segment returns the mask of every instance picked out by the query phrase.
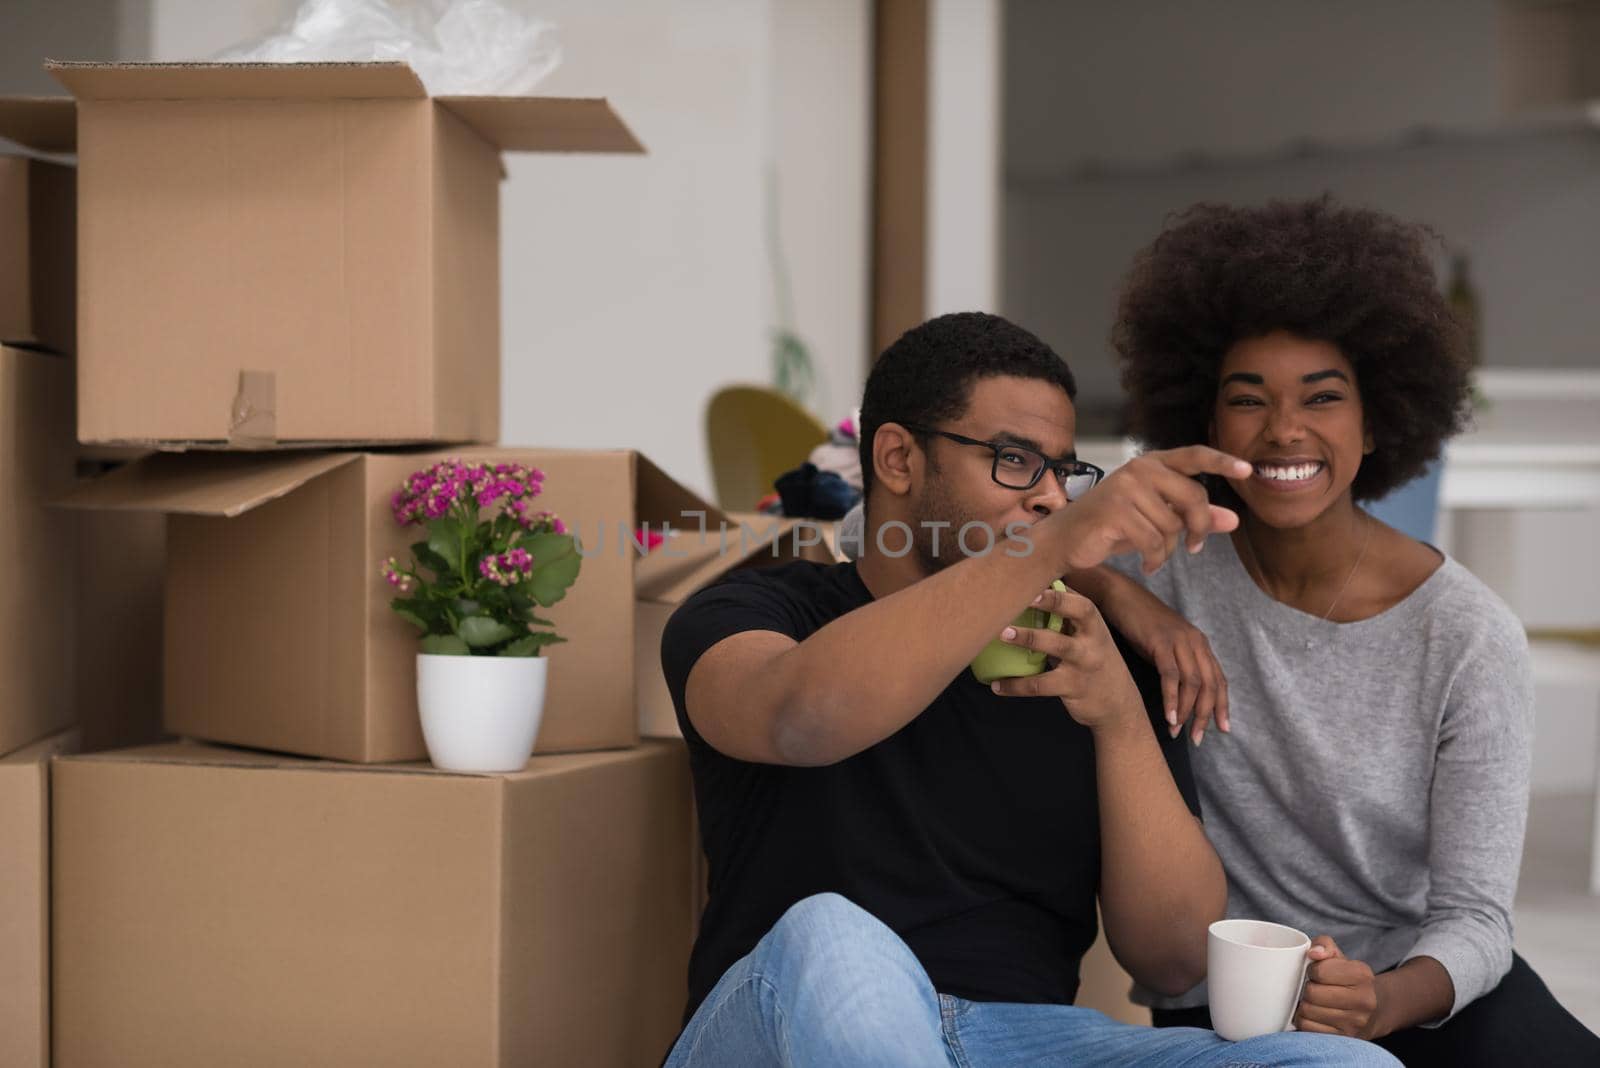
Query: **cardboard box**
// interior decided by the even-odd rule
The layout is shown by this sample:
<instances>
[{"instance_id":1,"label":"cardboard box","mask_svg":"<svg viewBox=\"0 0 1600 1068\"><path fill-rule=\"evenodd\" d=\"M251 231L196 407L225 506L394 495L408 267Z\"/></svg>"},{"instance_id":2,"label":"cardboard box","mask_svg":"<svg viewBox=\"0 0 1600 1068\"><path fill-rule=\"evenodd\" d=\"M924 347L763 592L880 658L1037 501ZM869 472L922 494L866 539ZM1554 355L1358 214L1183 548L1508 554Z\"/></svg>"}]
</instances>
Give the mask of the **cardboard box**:
<instances>
[{"instance_id":1,"label":"cardboard box","mask_svg":"<svg viewBox=\"0 0 1600 1068\"><path fill-rule=\"evenodd\" d=\"M660 646L665 627L673 612L694 593L731 571L803 559L827 564L839 559L834 546L834 523L827 521L801 521L751 513L730 513L709 518L705 528L679 527L650 555L657 557L655 570L640 574L636 592L634 639L635 698L641 737L681 738L672 701L660 664Z\"/></svg>"},{"instance_id":2,"label":"cardboard box","mask_svg":"<svg viewBox=\"0 0 1600 1068\"><path fill-rule=\"evenodd\" d=\"M389 498L407 474L448 456L530 464L547 473L540 505L559 514L583 540L585 558L578 580L563 600L544 613L569 642L549 648L551 678L536 751L553 752L632 746L638 741L633 682L634 577L672 563L655 555L642 560L626 535L641 521L682 523L680 513L709 507L632 451L484 449L409 453L203 453L153 456L81 487L70 503L83 508L167 512L164 722L170 732L219 742L359 762L405 761L425 757L415 698L416 630L389 609L392 591L379 579L379 564L390 555L404 556L419 532L393 523Z\"/></svg>"},{"instance_id":3,"label":"cardboard box","mask_svg":"<svg viewBox=\"0 0 1600 1068\"><path fill-rule=\"evenodd\" d=\"M48 64L49 69L77 100L79 175L79 439L85 442L154 442L248 448L311 443L492 442L498 438L500 338L498 253L500 150L555 152L640 152L639 144L605 101L528 97L431 97L404 63L222 64Z\"/></svg>"},{"instance_id":4,"label":"cardboard box","mask_svg":"<svg viewBox=\"0 0 1600 1068\"><path fill-rule=\"evenodd\" d=\"M78 750L77 733L68 730L0 759L0 1063L10 1068L45 1068L50 1064L49 1043L49 769L52 756Z\"/></svg>"},{"instance_id":5,"label":"cardboard box","mask_svg":"<svg viewBox=\"0 0 1600 1068\"><path fill-rule=\"evenodd\" d=\"M42 347L66 354L75 351L75 172L73 167L21 157L0 156L0 235L4 235L4 245L0 249L0 342Z\"/></svg>"},{"instance_id":6,"label":"cardboard box","mask_svg":"<svg viewBox=\"0 0 1600 1068\"><path fill-rule=\"evenodd\" d=\"M10 752L71 725L75 715L75 623L78 576L77 533L72 517L46 506L73 486L75 459L71 435L72 366L65 357L0 346L0 560L6 561L6 578L0 582L0 683L5 697L0 703L0 753Z\"/></svg>"},{"instance_id":7,"label":"cardboard box","mask_svg":"<svg viewBox=\"0 0 1600 1068\"><path fill-rule=\"evenodd\" d=\"M166 738L162 725L163 589L165 570L165 519L159 515L119 512L111 513L81 512L76 514L80 542L77 620L77 721L85 749L91 751L145 744Z\"/></svg>"},{"instance_id":8,"label":"cardboard box","mask_svg":"<svg viewBox=\"0 0 1600 1068\"><path fill-rule=\"evenodd\" d=\"M493 776L450 775L425 766L383 767L337 765L185 743L62 760L54 769L54 1036L56 1065L386 1065L567 1065L600 1068L657 1064L676 1034L686 997L690 879L688 766L681 744L653 743L631 751L536 758L523 773Z\"/></svg>"}]
</instances>

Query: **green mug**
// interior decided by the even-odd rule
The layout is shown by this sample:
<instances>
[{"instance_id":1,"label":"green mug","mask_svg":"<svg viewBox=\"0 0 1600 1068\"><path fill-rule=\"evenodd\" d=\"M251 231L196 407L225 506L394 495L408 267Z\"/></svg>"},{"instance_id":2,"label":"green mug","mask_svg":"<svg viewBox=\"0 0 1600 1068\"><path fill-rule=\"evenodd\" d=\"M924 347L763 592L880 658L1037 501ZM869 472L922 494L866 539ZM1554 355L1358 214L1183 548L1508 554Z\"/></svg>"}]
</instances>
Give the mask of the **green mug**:
<instances>
[{"instance_id":1,"label":"green mug","mask_svg":"<svg viewBox=\"0 0 1600 1068\"><path fill-rule=\"evenodd\" d=\"M1031 650L996 639L988 644L971 663L971 670L978 681L986 685L998 679L1030 676L1038 674L1044 670L1047 658L1044 652ZM1059 633L1064 625L1062 617L1039 608L1029 607L1016 617L1012 625L1018 628L1048 629ZM1065 591L1067 587L1058 579L1052 583L1052 590Z\"/></svg>"}]
</instances>

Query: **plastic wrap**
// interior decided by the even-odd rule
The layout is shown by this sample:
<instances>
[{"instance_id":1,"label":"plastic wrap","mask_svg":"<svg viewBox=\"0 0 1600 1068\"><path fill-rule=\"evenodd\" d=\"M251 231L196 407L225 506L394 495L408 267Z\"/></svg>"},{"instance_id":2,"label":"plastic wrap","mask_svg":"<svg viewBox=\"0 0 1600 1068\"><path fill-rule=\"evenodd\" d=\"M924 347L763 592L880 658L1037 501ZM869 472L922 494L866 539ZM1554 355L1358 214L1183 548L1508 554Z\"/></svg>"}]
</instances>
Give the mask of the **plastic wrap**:
<instances>
[{"instance_id":1,"label":"plastic wrap","mask_svg":"<svg viewBox=\"0 0 1600 1068\"><path fill-rule=\"evenodd\" d=\"M387 3L380 0L305 0L290 21L266 38L242 43L213 58L227 62L311 62L400 60L409 64L432 95L526 95L559 64L561 56L554 25L502 0L415 0Z\"/></svg>"}]
</instances>

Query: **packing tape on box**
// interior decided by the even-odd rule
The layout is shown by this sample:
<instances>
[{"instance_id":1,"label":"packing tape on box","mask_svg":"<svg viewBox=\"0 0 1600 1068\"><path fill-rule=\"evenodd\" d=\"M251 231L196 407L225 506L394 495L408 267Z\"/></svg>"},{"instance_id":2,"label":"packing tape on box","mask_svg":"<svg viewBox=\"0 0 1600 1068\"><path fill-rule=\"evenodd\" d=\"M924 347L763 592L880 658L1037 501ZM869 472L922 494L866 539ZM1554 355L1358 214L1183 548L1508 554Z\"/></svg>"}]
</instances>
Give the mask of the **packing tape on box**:
<instances>
[{"instance_id":1,"label":"packing tape on box","mask_svg":"<svg viewBox=\"0 0 1600 1068\"><path fill-rule=\"evenodd\" d=\"M229 440L231 444L244 446L277 444L275 372L241 370L239 378L239 387L231 407L229 423Z\"/></svg>"}]
</instances>

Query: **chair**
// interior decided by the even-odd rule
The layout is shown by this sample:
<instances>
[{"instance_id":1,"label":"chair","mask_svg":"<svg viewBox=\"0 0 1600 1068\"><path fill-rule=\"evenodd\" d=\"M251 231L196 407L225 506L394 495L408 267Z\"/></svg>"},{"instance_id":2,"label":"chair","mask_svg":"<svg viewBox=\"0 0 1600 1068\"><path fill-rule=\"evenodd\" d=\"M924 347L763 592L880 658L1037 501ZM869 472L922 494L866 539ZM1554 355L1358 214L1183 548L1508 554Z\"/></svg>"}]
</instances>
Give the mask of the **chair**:
<instances>
[{"instance_id":1,"label":"chair","mask_svg":"<svg viewBox=\"0 0 1600 1068\"><path fill-rule=\"evenodd\" d=\"M707 406L705 420L707 446L718 505L726 510L753 511L761 498L772 492L777 477L805 462L812 449L828 439L828 429L816 417L783 394L763 386L727 386L715 392Z\"/></svg>"}]
</instances>

